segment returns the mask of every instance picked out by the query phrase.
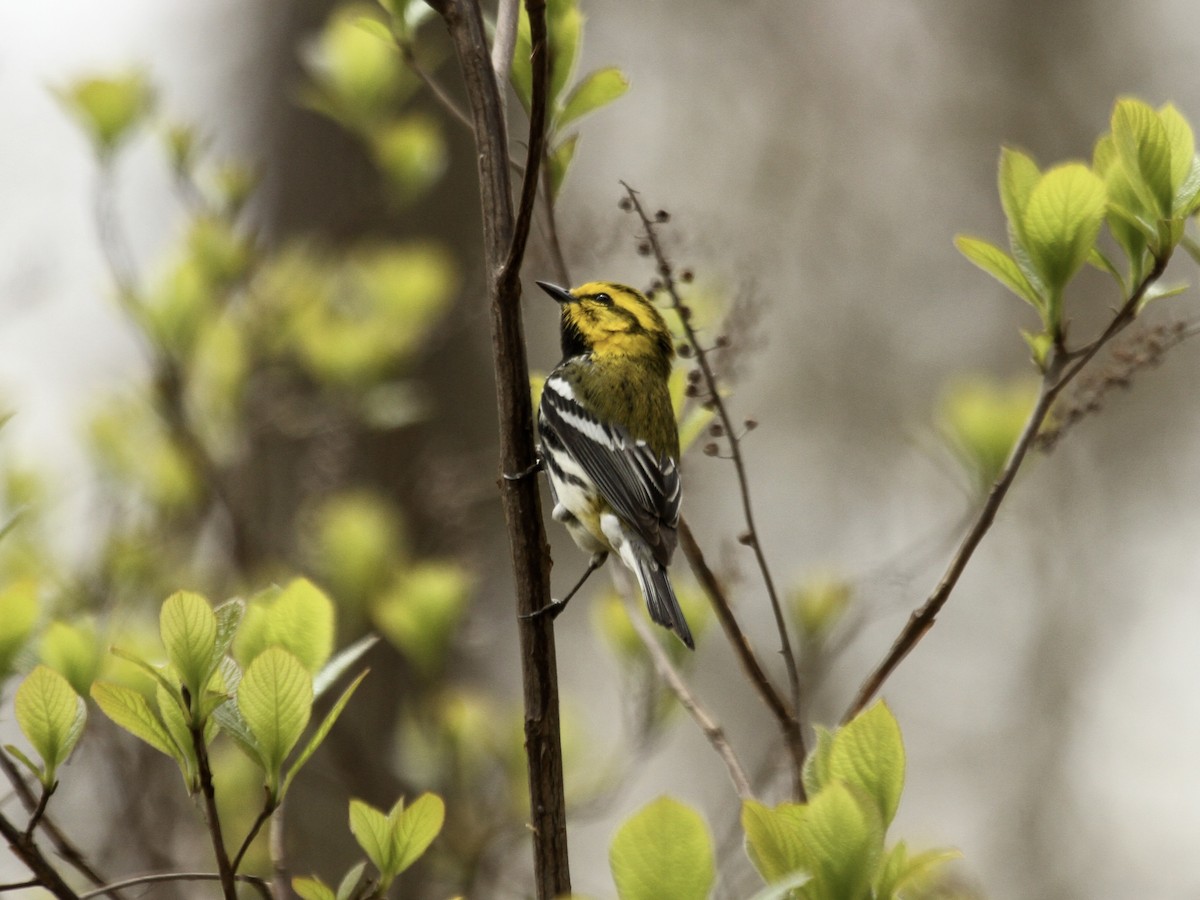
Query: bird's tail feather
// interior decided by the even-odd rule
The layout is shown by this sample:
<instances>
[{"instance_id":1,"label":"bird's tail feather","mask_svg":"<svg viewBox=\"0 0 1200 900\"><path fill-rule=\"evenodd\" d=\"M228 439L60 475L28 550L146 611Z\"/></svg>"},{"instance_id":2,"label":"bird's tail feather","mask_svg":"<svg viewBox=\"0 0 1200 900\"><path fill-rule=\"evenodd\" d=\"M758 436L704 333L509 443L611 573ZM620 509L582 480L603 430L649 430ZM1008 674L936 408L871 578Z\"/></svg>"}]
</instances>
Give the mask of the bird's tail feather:
<instances>
[{"instance_id":1,"label":"bird's tail feather","mask_svg":"<svg viewBox=\"0 0 1200 900\"><path fill-rule=\"evenodd\" d=\"M693 637L679 605L665 568L653 559L640 559L636 567L635 573L647 605L650 616L653 621L675 633L689 649L694 649Z\"/></svg>"}]
</instances>

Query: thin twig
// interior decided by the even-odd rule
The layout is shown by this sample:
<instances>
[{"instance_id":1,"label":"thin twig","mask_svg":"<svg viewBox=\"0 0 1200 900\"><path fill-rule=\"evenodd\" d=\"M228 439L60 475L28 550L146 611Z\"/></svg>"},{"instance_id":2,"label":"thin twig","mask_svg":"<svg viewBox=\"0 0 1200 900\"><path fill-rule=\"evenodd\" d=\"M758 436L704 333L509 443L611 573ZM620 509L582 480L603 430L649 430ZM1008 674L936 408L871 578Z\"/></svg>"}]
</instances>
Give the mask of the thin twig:
<instances>
[{"instance_id":1,"label":"thin twig","mask_svg":"<svg viewBox=\"0 0 1200 900\"><path fill-rule=\"evenodd\" d=\"M657 638L643 618L638 606L626 591L620 593L635 631L649 654L659 676L699 727L724 763L739 798L743 800L754 799L748 776L725 735L724 730L694 695L670 660Z\"/></svg>"},{"instance_id":2,"label":"thin twig","mask_svg":"<svg viewBox=\"0 0 1200 900\"><path fill-rule=\"evenodd\" d=\"M242 843L231 864L232 871L236 873L246 852L264 824L270 817L276 808L268 792L263 806Z\"/></svg>"},{"instance_id":3,"label":"thin twig","mask_svg":"<svg viewBox=\"0 0 1200 900\"><path fill-rule=\"evenodd\" d=\"M44 814L50 798L57 788L57 781L52 785L48 787L43 785L38 802L34 809L26 826L25 835L27 839L32 837L33 834Z\"/></svg>"},{"instance_id":4,"label":"thin twig","mask_svg":"<svg viewBox=\"0 0 1200 900\"><path fill-rule=\"evenodd\" d=\"M0 834L8 843L10 849L34 876L39 885L60 900L78 900L76 893L70 888L43 854L32 836L25 835L22 830L4 816L0 814Z\"/></svg>"},{"instance_id":5,"label":"thin twig","mask_svg":"<svg viewBox=\"0 0 1200 900\"><path fill-rule=\"evenodd\" d=\"M414 51L411 44L406 41L397 43L403 60L410 69L426 86L435 98L453 117L470 131L474 132L474 125L469 115L455 100L434 76L430 73L416 60Z\"/></svg>"},{"instance_id":6,"label":"thin twig","mask_svg":"<svg viewBox=\"0 0 1200 900\"><path fill-rule=\"evenodd\" d=\"M90 865L81 853L48 815L42 815L40 822L40 831L47 837L59 856L94 885L99 886L105 883L104 877ZM0 768L13 786L16 793L27 811L32 812L38 801L20 771L7 755L0 753ZM120 900L118 895L112 893L113 900Z\"/></svg>"},{"instance_id":7,"label":"thin twig","mask_svg":"<svg viewBox=\"0 0 1200 900\"><path fill-rule=\"evenodd\" d=\"M801 801L805 799L802 776L805 753L800 723L765 672L747 636L738 623L722 587L706 561L685 518L681 517L678 530L680 546L700 585L707 596L751 684L779 725L791 762L794 796Z\"/></svg>"},{"instance_id":8,"label":"thin twig","mask_svg":"<svg viewBox=\"0 0 1200 900\"><path fill-rule=\"evenodd\" d=\"M695 352L697 364L702 374L711 404L723 426L730 450L730 455L735 467L746 531L742 541L751 547L765 585L779 635L791 696L787 731L789 740L798 742L795 755L802 761L805 754L802 729L798 727L797 712L801 707L799 673L784 612L759 537L754 517L747 473L740 445L739 431L733 422L720 391L706 348L702 346L677 288L672 267L667 258L652 221L641 204L638 192L622 181L628 197L642 224L646 238L657 262L658 274L680 319L688 342ZM803 792L798 766L794 781L797 797Z\"/></svg>"},{"instance_id":9,"label":"thin twig","mask_svg":"<svg viewBox=\"0 0 1200 900\"><path fill-rule=\"evenodd\" d=\"M551 262L557 283L567 286L571 281L568 268L558 232L554 197L552 197L550 168L547 159L544 155L542 169L542 189L541 194L547 243L550 253Z\"/></svg>"},{"instance_id":10,"label":"thin twig","mask_svg":"<svg viewBox=\"0 0 1200 900\"><path fill-rule=\"evenodd\" d=\"M165 873L137 876L103 886L95 890L80 894L77 900L88 900L110 891L150 884L185 881L222 881L222 876L218 873L181 872L177 873ZM269 900L271 896L268 882L259 876L237 875L235 880L255 887Z\"/></svg>"},{"instance_id":11,"label":"thin twig","mask_svg":"<svg viewBox=\"0 0 1200 900\"><path fill-rule=\"evenodd\" d=\"M214 783L202 727L193 726L191 730L193 748L196 754L201 790L204 800L206 817L225 900L237 900L235 872L230 862L223 838L220 820L216 803Z\"/></svg>"},{"instance_id":12,"label":"thin twig","mask_svg":"<svg viewBox=\"0 0 1200 900\"><path fill-rule=\"evenodd\" d=\"M1166 268L1169 256L1158 260L1098 338L1076 351L1054 352L1047 364L1038 398L1016 443L974 521L957 549L937 586L922 606L913 612L883 660L864 682L842 718L844 724L864 709L897 667L932 627L938 614L949 598L977 547L989 529L1017 473L1057 396L1079 373L1105 344L1131 323L1146 292Z\"/></svg>"},{"instance_id":13,"label":"thin twig","mask_svg":"<svg viewBox=\"0 0 1200 900\"><path fill-rule=\"evenodd\" d=\"M496 18L491 57L491 61L497 84L502 87L508 83L518 31L520 0L499 0Z\"/></svg>"}]
</instances>

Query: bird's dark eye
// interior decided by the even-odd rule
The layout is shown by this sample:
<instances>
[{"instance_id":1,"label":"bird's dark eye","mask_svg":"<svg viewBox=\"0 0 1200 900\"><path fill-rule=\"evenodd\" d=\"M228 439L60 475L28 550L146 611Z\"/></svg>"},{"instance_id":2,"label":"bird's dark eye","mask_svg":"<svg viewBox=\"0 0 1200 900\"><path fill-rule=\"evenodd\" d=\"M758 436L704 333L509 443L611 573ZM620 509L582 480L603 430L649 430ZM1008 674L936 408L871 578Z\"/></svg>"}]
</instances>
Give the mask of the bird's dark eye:
<instances>
[{"instance_id":1,"label":"bird's dark eye","mask_svg":"<svg viewBox=\"0 0 1200 900\"><path fill-rule=\"evenodd\" d=\"M606 306L612 306L614 302L611 296L606 293L598 293L593 296L594 301Z\"/></svg>"}]
</instances>

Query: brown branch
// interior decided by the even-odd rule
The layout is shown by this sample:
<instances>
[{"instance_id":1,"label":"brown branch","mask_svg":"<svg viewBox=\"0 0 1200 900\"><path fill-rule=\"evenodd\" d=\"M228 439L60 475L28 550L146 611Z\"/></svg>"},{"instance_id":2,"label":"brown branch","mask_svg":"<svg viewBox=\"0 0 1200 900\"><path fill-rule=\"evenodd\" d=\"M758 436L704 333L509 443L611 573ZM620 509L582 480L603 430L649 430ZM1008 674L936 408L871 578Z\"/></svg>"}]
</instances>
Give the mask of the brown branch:
<instances>
[{"instance_id":1,"label":"brown branch","mask_svg":"<svg viewBox=\"0 0 1200 900\"><path fill-rule=\"evenodd\" d=\"M707 563L686 520L681 517L678 532L681 548L698 581L708 598L751 684L779 725L791 762L793 781L793 794L800 802L805 799L802 776L805 753L800 722L766 674L747 636L738 623L722 587Z\"/></svg>"},{"instance_id":2,"label":"brown branch","mask_svg":"<svg viewBox=\"0 0 1200 900\"><path fill-rule=\"evenodd\" d=\"M220 881L222 876L216 873L180 872L143 875L125 879L79 895L78 900L89 900L102 894L116 890L150 884L186 881ZM267 900L271 898L268 882L257 876L237 875L235 880L254 886Z\"/></svg>"},{"instance_id":3,"label":"brown branch","mask_svg":"<svg viewBox=\"0 0 1200 900\"><path fill-rule=\"evenodd\" d=\"M263 807L260 811L232 861L231 868L236 874L244 856L263 825L271 816L277 807L272 801L269 792L264 791L267 795Z\"/></svg>"},{"instance_id":4,"label":"brown branch","mask_svg":"<svg viewBox=\"0 0 1200 900\"><path fill-rule=\"evenodd\" d=\"M1045 370L1039 396L1018 439L979 512L950 561L939 583L923 605L913 612L883 660L864 682L842 718L844 724L864 709L898 666L932 627L938 614L949 598L979 544L990 528L997 512L1055 400L1061 392L1095 356L1101 348L1134 320L1146 291L1162 275L1169 259L1160 258L1118 311L1100 336L1076 351L1053 352Z\"/></svg>"},{"instance_id":5,"label":"brown branch","mask_svg":"<svg viewBox=\"0 0 1200 900\"><path fill-rule=\"evenodd\" d=\"M49 840L58 855L69 865L95 885L102 886L106 880L87 861L81 852L66 836L49 816L43 814L39 823L40 830ZM20 771L7 755L0 753L0 768L11 783L26 810L31 813L37 807L38 799L25 781ZM109 894L115 900L121 900L117 894Z\"/></svg>"},{"instance_id":6,"label":"brown branch","mask_svg":"<svg viewBox=\"0 0 1200 900\"><path fill-rule=\"evenodd\" d=\"M513 474L532 469L536 459L532 409L520 301L519 272L529 225L529 182L536 186L544 128L545 95L548 73L544 0L525 0L531 29L534 107L531 113L528 161L520 210L514 217L507 149L507 137L500 90L491 65L478 0L432 0L449 31L463 75L476 141L482 210L485 270L491 317L499 424L501 473ZM530 793L536 897L545 900L570 892L555 645L552 620L529 615L549 603L549 556L536 478L502 479L501 497L507 523L515 584L525 717L525 737Z\"/></svg>"},{"instance_id":7,"label":"brown branch","mask_svg":"<svg viewBox=\"0 0 1200 900\"><path fill-rule=\"evenodd\" d=\"M784 731L793 760L793 787L796 798L803 798L801 769L805 753L802 729L799 723L800 693L799 672L782 606L758 534L754 518L747 474L740 446L740 437L718 388L717 379L708 357L707 347L702 346L678 291L672 267L667 258L652 221L641 204L638 193L625 182L621 182L632 206L641 221L646 239L655 257L659 276L681 321L688 342L694 351L713 408L722 424L735 468L746 531L742 541L751 547L765 585L779 635L791 696L790 708L783 717L777 716ZM735 645L747 643L743 637L733 640Z\"/></svg>"},{"instance_id":8,"label":"brown branch","mask_svg":"<svg viewBox=\"0 0 1200 900\"><path fill-rule=\"evenodd\" d=\"M237 900L235 872L230 862L223 838L221 825L216 802L214 784L202 727L192 726L191 731L193 747L196 756L201 790L204 800L206 818L217 864L219 876L225 900Z\"/></svg>"},{"instance_id":9,"label":"brown branch","mask_svg":"<svg viewBox=\"0 0 1200 900\"><path fill-rule=\"evenodd\" d=\"M754 798L748 776L725 735L724 731L708 711L696 698L668 657L666 652L645 620L637 604L626 591L620 591L621 596L634 629L650 656L658 675L676 697L685 710L697 724L724 763L739 798L743 800Z\"/></svg>"},{"instance_id":10,"label":"brown branch","mask_svg":"<svg viewBox=\"0 0 1200 900\"><path fill-rule=\"evenodd\" d=\"M66 883L42 853L35 840L31 835L27 835L4 816L0 814L0 833L8 842L10 849L35 877L39 885L60 900L78 900L78 896Z\"/></svg>"}]
</instances>

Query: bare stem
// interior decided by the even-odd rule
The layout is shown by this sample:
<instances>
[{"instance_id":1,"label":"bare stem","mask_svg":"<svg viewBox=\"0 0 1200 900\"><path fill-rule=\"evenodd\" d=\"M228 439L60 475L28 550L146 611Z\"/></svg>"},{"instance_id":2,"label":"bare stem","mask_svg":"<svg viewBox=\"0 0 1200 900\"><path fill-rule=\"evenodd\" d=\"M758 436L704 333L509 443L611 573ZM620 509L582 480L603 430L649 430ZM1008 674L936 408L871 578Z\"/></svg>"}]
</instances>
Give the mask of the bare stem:
<instances>
[{"instance_id":1,"label":"bare stem","mask_svg":"<svg viewBox=\"0 0 1200 900\"><path fill-rule=\"evenodd\" d=\"M48 788L43 785L39 799L31 815L26 827L25 834L26 838L31 838L35 830L42 819L49 801L57 787L57 782Z\"/></svg>"},{"instance_id":2,"label":"bare stem","mask_svg":"<svg viewBox=\"0 0 1200 900\"><path fill-rule=\"evenodd\" d=\"M798 711L800 707L800 687L799 672L782 606L761 544L754 517L747 473L740 445L739 428L734 424L719 390L716 376L708 356L707 348L702 346L677 288L673 268L667 258L652 221L641 204L638 192L622 181L628 197L642 224L646 238L656 259L658 273L682 324L688 342L693 349L713 408L723 427L735 468L746 531L742 541L751 547L766 588L779 636L790 689L789 740L798 742L799 758L804 759L803 733L798 726ZM802 791L798 771L795 786L797 793Z\"/></svg>"},{"instance_id":3,"label":"bare stem","mask_svg":"<svg viewBox=\"0 0 1200 900\"><path fill-rule=\"evenodd\" d=\"M646 622L637 606L626 592L621 591L622 598L626 605L631 623L650 656L657 673L699 727L724 763L739 798L743 800L754 798L750 783L744 769L725 735L724 730L691 691Z\"/></svg>"},{"instance_id":4,"label":"bare stem","mask_svg":"<svg viewBox=\"0 0 1200 900\"><path fill-rule=\"evenodd\" d=\"M234 873L236 873L246 852L259 832L263 824L269 819L276 808L268 792L263 806L247 834L232 862L231 867Z\"/></svg>"},{"instance_id":5,"label":"bare stem","mask_svg":"<svg viewBox=\"0 0 1200 900\"><path fill-rule=\"evenodd\" d=\"M490 59L478 0L429 0L447 26L462 70L476 144L483 219L484 261L491 317L500 437L500 470L510 474L528 470L534 463L533 415L521 313L519 273L524 254L544 141L548 63L544 0L525 0L531 35L533 86L527 161L519 208L514 212L503 101ZM529 781L536 897L545 900L570 892L555 644L552 620L529 615L549 603L549 557L537 480L533 478L502 479L501 497L507 523L516 594Z\"/></svg>"},{"instance_id":6,"label":"bare stem","mask_svg":"<svg viewBox=\"0 0 1200 900\"><path fill-rule=\"evenodd\" d=\"M223 838L221 825L215 798L215 788L202 728L193 726L191 730L193 748L196 755L201 789L205 805L205 813L218 869L218 873L225 900L237 900L235 872L230 862Z\"/></svg>"},{"instance_id":7,"label":"bare stem","mask_svg":"<svg viewBox=\"0 0 1200 900\"><path fill-rule=\"evenodd\" d=\"M805 752L800 722L768 677L745 633L738 623L722 587L706 561L686 520L682 517L679 524L680 546L702 588L707 596L751 684L779 725L791 762L793 781L793 795L800 801L805 799L802 774Z\"/></svg>"},{"instance_id":8,"label":"bare stem","mask_svg":"<svg viewBox=\"0 0 1200 900\"><path fill-rule=\"evenodd\" d=\"M222 876L217 873L179 872L142 875L109 884L78 895L78 900L87 900L112 891L149 884L198 881L222 881ZM255 886L265 898L270 899L269 883L260 877L245 875L236 875L236 881Z\"/></svg>"},{"instance_id":9,"label":"bare stem","mask_svg":"<svg viewBox=\"0 0 1200 900\"><path fill-rule=\"evenodd\" d=\"M93 884L99 886L104 884L105 880L86 860L81 853L48 815L42 814L39 824L41 832L47 837L58 855ZM32 813L38 804L38 799L25 781L20 771L6 754L0 753L0 768L11 783L16 793L27 811ZM115 893L110 895L115 900L121 900Z\"/></svg>"},{"instance_id":10,"label":"bare stem","mask_svg":"<svg viewBox=\"0 0 1200 900\"><path fill-rule=\"evenodd\" d=\"M1094 357L1099 350L1133 321L1146 291L1162 274L1169 260L1168 256L1156 261L1152 269L1139 284L1098 338L1076 351L1053 351L1047 364L1038 398L1003 468L993 484L980 510L950 561L939 583L923 605L913 612L883 660L864 682L842 718L844 724L864 709L894 671L931 628L981 541L988 531L1053 403L1060 393Z\"/></svg>"},{"instance_id":11,"label":"bare stem","mask_svg":"<svg viewBox=\"0 0 1200 900\"><path fill-rule=\"evenodd\" d=\"M289 896L290 879L286 861L284 834L284 829L286 805L286 797L279 802L275 815L271 818L268 838L269 844L269 852L272 868L272 883L275 896L281 900Z\"/></svg>"}]
</instances>

